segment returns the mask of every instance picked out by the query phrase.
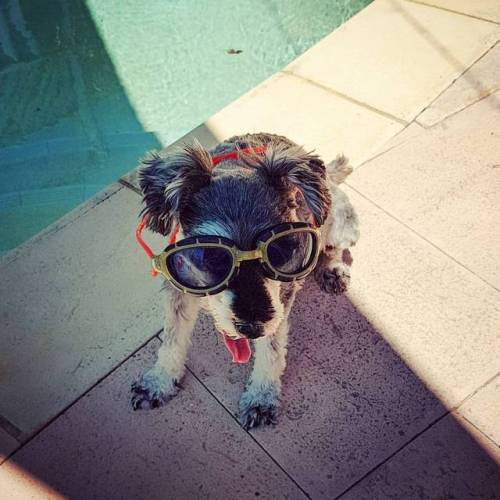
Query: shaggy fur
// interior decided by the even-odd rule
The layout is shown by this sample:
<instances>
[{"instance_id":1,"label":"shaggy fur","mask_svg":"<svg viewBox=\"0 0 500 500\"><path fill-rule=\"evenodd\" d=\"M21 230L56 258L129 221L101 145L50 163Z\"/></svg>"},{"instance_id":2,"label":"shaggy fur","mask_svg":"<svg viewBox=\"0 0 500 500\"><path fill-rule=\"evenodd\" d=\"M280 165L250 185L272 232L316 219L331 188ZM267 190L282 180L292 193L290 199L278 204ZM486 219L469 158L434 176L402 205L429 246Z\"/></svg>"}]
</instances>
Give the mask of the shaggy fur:
<instances>
[{"instance_id":1,"label":"shaggy fur","mask_svg":"<svg viewBox=\"0 0 500 500\"><path fill-rule=\"evenodd\" d=\"M179 238L197 235L216 235L231 238L241 250L253 250L256 234L282 222L305 221L321 227L321 251L314 275L324 292L336 294L344 292L349 285L350 275L346 253L359 237L358 218L346 195L337 186L352 172L347 159L341 155L327 168L319 157L304 150L286 138L269 134L250 134L231 138L208 152L197 143L173 155L155 152L142 161L140 180L144 201L144 212L149 215L149 228L167 237L176 225L180 224ZM235 338L245 336L252 339L254 367L240 401L240 420L245 429L276 422L282 375L286 365L287 338L289 328L288 317L301 282L286 283L269 279L256 261L243 261L239 272L227 289L216 295L200 298L184 294L167 285L165 324L156 364L132 385L132 404L134 409L159 407L175 395L184 372L184 365L192 332L200 306L211 314L217 329ZM266 153L258 155L239 155L238 159L225 160L214 168L210 157L233 151L266 144Z\"/></svg>"}]
</instances>

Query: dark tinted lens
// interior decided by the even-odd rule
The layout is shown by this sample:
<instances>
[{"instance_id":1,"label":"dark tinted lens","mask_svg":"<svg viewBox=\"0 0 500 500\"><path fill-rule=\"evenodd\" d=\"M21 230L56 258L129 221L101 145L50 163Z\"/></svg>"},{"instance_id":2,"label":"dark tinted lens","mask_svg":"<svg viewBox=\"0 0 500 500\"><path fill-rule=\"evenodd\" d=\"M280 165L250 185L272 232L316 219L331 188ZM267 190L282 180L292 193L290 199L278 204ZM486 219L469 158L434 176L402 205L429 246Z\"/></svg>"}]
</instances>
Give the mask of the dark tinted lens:
<instances>
[{"instance_id":1,"label":"dark tinted lens","mask_svg":"<svg viewBox=\"0 0 500 500\"><path fill-rule=\"evenodd\" d=\"M271 265L279 272L287 274L296 274L301 272L307 268L311 263L314 255L314 236L311 232L301 231L279 237L270 243L267 248L268 259Z\"/></svg>"},{"instance_id":2,"label":"dark tinted lens","mask_svg":"<svg viewBox=\"0 0 500 500\"><path fill-rule=\"evenodd\" d=\"M167 260L167 266L169 271L177 282L187 287L197 289L208 289L222 283L228 276L232 268L232 255L228 250L218 247L208 247L201 246L183 249L181 247L178 251L170 255Z\"/></svg>"}]
</instances>

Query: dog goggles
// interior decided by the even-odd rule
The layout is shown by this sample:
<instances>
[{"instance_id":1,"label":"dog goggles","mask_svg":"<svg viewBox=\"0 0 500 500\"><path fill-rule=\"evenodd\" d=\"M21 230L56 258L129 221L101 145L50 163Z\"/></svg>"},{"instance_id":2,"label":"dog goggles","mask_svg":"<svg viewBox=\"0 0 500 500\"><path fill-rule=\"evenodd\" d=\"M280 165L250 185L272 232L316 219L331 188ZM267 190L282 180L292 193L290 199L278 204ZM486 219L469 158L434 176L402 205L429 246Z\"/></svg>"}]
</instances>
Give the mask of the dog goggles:
<instances>
[{"instance_id":1,"label":"dog goggles","mask_svg":"<svg viewBox=\"0 0 500 500\"><path fill-rule=\"evenodd\" d=\"M258 260L266 275L272 279L288 282L303 278L310 273L316 264L319 252L319 230L308 223L292 222L275 226L260 233L256 239L255 250L240 250L233 241L227 238L216 236L197 236L184 239L176 243L171 243L160 255L147 254L152 258L153 269L164 276L175 287L183 292L201 296L215 294L224 290L237 275L241 262L251 260ZM138 227L137 235L139 243L147 251L140 234L145 224L144 219Z\"/></svg>"}]
</instances>

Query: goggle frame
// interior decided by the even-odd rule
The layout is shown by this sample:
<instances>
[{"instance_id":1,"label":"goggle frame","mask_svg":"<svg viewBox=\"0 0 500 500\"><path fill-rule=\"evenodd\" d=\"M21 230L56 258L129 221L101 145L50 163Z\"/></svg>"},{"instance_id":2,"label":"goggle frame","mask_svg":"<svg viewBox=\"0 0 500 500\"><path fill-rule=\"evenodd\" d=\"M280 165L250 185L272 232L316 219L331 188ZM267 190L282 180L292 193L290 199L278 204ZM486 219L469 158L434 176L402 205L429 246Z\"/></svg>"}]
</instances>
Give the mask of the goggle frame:
<instances>
[{"instance_id":1,"label":"goggle frame","mask_svg":"<svg viewBox=\"0 0 500 500\"><path fill-rule=\"evenodd\" d=\"M301 222L287 222L274 226L259 233L256 239L256 248L252 250L241 250L237 247L235 242L225 237L206 235L189 237L167 246L163 252L153 257L152 262L153 269L164 276L174 287L184 293L200 296L207 296L219 293L228 287L230 282L237 276L241 262L252 260L258 260L268 277L272 279L287 282L295 281L306 277L315 268L320 252L320 230L309 223ZM169 257L180 249L197 248L201 246L208 248L222 248L228 251L232 257L232 266L226 278L220 283L212 287L204 289L199 289L186 286L176 280L169 270L167 263ZM297 273L285 273L276 269L271 263L267 251L270 244L281 237L300 232L307 232L312 234L313 249L307 265L303 270Z\"/></svg>"}]
</instances>

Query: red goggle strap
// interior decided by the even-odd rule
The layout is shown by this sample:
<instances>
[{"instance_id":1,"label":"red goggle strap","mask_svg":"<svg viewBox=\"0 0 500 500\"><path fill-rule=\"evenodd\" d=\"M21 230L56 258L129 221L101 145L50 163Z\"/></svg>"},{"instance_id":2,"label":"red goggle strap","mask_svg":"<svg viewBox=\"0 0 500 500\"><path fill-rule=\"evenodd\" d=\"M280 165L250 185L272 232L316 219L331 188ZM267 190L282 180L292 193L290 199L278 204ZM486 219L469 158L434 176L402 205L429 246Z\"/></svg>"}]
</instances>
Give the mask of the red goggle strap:
<instances>
[{"instance_id":1,"label":"red goggle strap","mask_svg":"<svg viewBox=\"0 0 500 500\"><path fill-rule=\"evenodd\" d=\"M218 156L212 157L212 162L213 166L217 165L223 161L230 159L237 159L241 152L243 155L256 154L260 154L265 152L267 148L266 146L257 146L253 147L250 147L239 150L234 151L224 154Z\"/></svg>"},{"instance_id":2,"label":"red goggle strap","mask_svg":"<svg viewBox=\"0 0 500 500\"><path fill-rule=\"evenodd\" d=\"M145 214L139 223L136 228L135 235L136 239L138 243L143 249L151 260L156 256L152 250L142 238L142 232L147 223L149 219L149 214ZM179 230L179 225L177 224L170 236L169 245L175 244ZM160 273L154 269L151 270L151 275L155 277Z\"/></svg>"}]
</instances>

